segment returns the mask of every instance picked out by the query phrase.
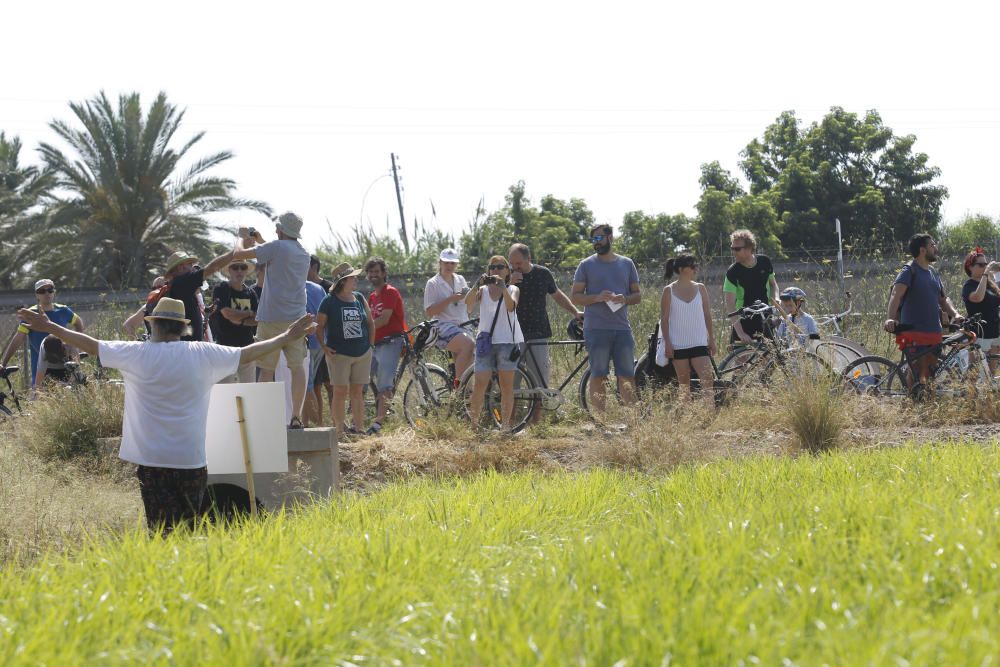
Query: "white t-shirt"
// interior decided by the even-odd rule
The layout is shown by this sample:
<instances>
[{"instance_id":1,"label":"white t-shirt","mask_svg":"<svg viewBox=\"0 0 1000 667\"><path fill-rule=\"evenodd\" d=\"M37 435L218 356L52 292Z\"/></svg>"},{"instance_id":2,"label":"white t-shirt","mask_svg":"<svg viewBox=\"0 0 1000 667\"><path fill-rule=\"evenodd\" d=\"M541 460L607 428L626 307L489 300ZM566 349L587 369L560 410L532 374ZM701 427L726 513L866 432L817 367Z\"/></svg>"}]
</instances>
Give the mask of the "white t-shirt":
<instances>
[{"instance_id":1,"label":"white t-shirt","mask_svg":"<svg viewBox=\"0 0 1000 667\"><path fill-rule=\"evenodd\" d=\"M425 286L424 303L425 310L431 306L468 289L467 283L463 276L456 273L454 277L454 286L448 283L441 274L437 274L427 281ZM460 300L455 303L449 304L442 312L434 317L441 322L450 322L458 325L469 320L468 313L464 300Z\"/></svg>"},{"instance_id":2,"label":"white t-shirt","mask_svg":"<svg viewBox=\"0 0 1000 667\"><path fill-rule=\"evenodd\" d=\"M98 352L102 365L120 370L125 383L125 408L120 458L139 465L168 468L199 468L206 465L205 443L210 392L213 384L238 371L241 349L204 342L158 342L100 341Z\"/></svg>"},{"instance_id":3,"label":"white t-shirt","mask_svg":"<svg viewBox=\"0 0 1000 667\"><path fill-rule=\"evenodd\" d=\"M516 310L508 312L505 306L501 304L498 314L497 309L498 301L491 298L488 287L480 287L480 308L478 333L489 332L493 328L491 340L494 343L523 343L524 339L517 317ZM507 286L508 291L512 291L511 286ZM496 325L492 325L496 315Z\"/></svg>"},{"instance_id":4,"label":"white t-shirt","mask_svg":"<svg viewBox=\"0 0 1000 667\"><path fill-rule=\"evenodd\" d=\"M267 265L263 290L260 297L256 318L259 322L289 322L297 319L306 314L306 300L305 285L309 271L310 255L298 241L286 239L271 241L255 247L257 262Z\"/></svg>"}]
</instances>

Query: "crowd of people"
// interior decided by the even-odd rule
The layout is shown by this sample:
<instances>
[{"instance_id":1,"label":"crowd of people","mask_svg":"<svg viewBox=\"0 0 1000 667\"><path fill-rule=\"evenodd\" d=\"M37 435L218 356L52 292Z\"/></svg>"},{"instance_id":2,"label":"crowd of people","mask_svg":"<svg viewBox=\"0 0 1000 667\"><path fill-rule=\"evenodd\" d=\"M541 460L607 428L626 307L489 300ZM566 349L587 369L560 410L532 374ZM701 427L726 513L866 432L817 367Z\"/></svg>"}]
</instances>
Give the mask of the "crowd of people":
<instances>
[{"instance_id":1,"label":"crowd of people","mask_svg":"<svg viewBox=\"0 0 1000 667\"><path fill-rule=\"evenodd\" d=\"M272 382L280 363L287 365L292 405L288 429L322 423L323 404L328 404L334 427L345 439L379 433L386 419L408 326L403 297L391 283L386 260L372 256L361 269L342 262L324 279L320 262L301 245L302 220L292 212L275 218L275 238L267 242L255 228L241 228L235 248L201 265L198 258L179 251L171 255L142 307L122 324L131 339L143 328L142 341L97 341L84 333L84 322L70 307L55 302L55 282L44 278L35 282L36 305L18 311L20 326L3 353L3 367L27 338L34 385L66 379L61 363L83 351L96 357L103 366L120 370L127 388L121 457L139 465L139 478L150 524L172 524L189 516L205 488L205 426L209 392L215 382ZM594 253L578 264L568 296L560 289L548 268L533 262L529 246L515 242L505 255L494 255L472 287L458 270L462 258L454 247L440 251L437 273L424 285L423 316L437 321L436 344L452 356L456 379L473 366L470 412L477 424L488 383L495 375L500 389L502 426L509 429L514 405L515 369L524 362L548 386L550 375L548 296L580 326L590 365L589 401L595 413L602 414L612 365L621 403L634 404L635 342L627 311L641 301L639 273L631 259L615 253L613 227L600 223L589 230ZM726 272L723 291L732 345L747 344L762 335L819 337L815 321L804 309L807 294L798 286L779 290L771 259L757 252L756 237L746 229L730 234L733 263ZM699 262L692 254L681 254L666 261L666 285L661 291L656 364L673 367L683 396L688 396L691 377L710 378L716 348L710 292L698 279ZM901 348L914 356L941 342L943 322L961 320L932 265L939 257L932 237L919 233L909 241L910 260L897 275L890 294L885 330L894 333L899 321L908 324L897 337ZM978 344L990 354L1000 356L1000 290L994 277L1000 262L989 262L979 247L965 258L962 296L969 314L980 314L985 325ZM756 303L779 305L784 316L776 332L762 329L762 318L743 315L741 308ZM375 418L366 425L364 393L372 381L378 398ZM226 276L207 301L202 296L206 278L221 270ZM924 355L918 367L922 381L932 371L935 355ZM358 278L363 272L372 290L366 295L358 291ZM533 346L529 359L521 359L525 344ZM467 325L473 317L479 320L474 334Z\"/></svg>"}]
</instances>

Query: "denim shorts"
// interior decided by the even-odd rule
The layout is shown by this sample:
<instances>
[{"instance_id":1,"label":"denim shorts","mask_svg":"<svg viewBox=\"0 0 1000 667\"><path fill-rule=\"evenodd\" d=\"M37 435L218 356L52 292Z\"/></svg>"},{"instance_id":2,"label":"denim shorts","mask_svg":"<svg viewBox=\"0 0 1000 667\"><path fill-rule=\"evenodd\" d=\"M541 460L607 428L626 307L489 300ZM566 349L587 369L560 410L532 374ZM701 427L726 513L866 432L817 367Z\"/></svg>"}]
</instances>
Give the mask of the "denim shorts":
<instances>
[{"instance_id":1,"label":"denim shorts","mask_svg":"<svg viewBox=\"0 0 1000 667\"><path fill-rule=\"evenodd\" d=\"M376 343L373 351L372 366L372 374L375 378L376 389L379 393L387 391L393 388L394 377L397 370L402 353L404 341L401 336L394 336L387 340Z\"/></svg>"},{"instance_id":2,"label":"denim shorts","mask_svg":"<svg viewBox=\"0 0 1000 667\"><path fill-rule=\"evenodd\" d=\"M631 330L588 329L584 328L584 343L590 358L590 371L592 377L602 378L609 376L610 362L614 361L616 377L634 377L634 350L635 346Z\"/></svg>"},{"instance_id":3,"label":"denim shorts","mask_svg":"<svg viewBox=\"0 0 1000 667\"><path fill-rule=\"evenodd\" d=\"M472 342L472 337L467 329L463 328L452 322L440 322L436 325L437 331L436 346L443 349L449 344L451 340L460 335L466 335Z\"/></svg>"},{"instance_id":4,"label":"denim shorts","mask_svg":"<svg viewBox=\"0 0 1000 667\"><path fill-rule=\"evenodd\" d=\"M477 351L475 359L474 372L513 371L518 367L518 360L512 361L510 359L511 352L519 345L512 343L492 343L490 354L485 358L480 357Z\"/></svg>"}]
</instances>

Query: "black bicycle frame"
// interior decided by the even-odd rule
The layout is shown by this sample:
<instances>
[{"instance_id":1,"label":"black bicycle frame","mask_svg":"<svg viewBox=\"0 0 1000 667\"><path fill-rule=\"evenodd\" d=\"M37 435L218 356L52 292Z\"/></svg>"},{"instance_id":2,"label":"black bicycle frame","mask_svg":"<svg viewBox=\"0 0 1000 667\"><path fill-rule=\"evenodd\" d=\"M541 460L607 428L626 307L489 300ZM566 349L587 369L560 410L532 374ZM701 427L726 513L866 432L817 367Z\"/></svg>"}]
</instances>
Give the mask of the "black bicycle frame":
<instances>
[{"instance_id":1,"label":"black bicycle frame","mask_svg":"<svg viewBox=\"0 0 1000 667\"><path fill-rule=\"evenodd\" d=\"M545 345L549 346L570 345L582 346L584 343L577 341L564 341L533 341L525 343L525 349L526 357L530 356L534 368L538 368L538 363L534 355L531 350L532 347ZM583 358L573 371L569 374L558 388L561 393L589 361L589 355L585 354ZM541 384L542 388L549 389L548 385L544 378L537 378ZM520 366L527 370L527 358L524 358Z\"/></svg>"}]
</instances>

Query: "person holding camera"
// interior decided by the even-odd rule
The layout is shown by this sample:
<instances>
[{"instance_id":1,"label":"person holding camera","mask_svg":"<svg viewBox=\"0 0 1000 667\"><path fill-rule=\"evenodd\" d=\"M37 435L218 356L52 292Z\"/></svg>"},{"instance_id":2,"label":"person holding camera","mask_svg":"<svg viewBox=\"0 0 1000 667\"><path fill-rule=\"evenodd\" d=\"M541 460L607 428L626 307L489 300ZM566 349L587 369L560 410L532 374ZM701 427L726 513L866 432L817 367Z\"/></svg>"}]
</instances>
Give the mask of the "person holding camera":
<instances>
[{"instance_id":1,"label":"person holding camera","mask_svg":"<svg viewBox=\"0 0 1000 667\"><path fill-rule=\"evenodd\" d=\"M520 293L517 287L509 284L511 273L510 265L505 257L497 255L490 258L487 272L479 278L476 288L464 298L470 315L478 302L479 306L479 326L475 346L474 379L470 408L473 424L479 423L487 388L495 371L498 377L501 396L502 431L510 431L514 400L514 375L520 355L520 344L524 342L516 311Z\"/></svg>"}]
</instances>

